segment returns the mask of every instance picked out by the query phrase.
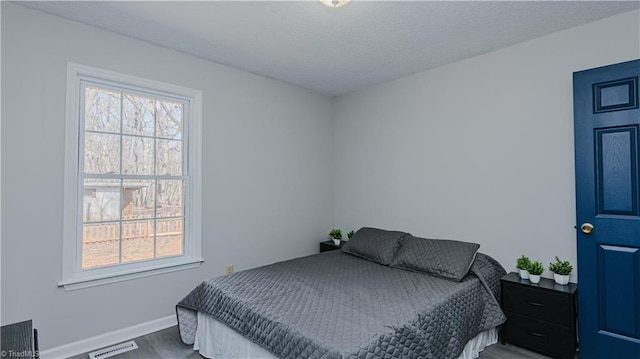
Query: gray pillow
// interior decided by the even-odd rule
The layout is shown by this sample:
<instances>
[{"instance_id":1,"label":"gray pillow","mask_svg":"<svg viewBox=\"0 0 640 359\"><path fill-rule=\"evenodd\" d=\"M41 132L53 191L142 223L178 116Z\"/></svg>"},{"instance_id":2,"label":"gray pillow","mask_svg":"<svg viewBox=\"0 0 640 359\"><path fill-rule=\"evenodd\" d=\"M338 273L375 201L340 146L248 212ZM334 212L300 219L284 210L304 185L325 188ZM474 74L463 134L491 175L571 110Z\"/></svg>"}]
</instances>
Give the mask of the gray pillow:
<instances>
[{"instance_id":1,"label":"gray pillow","mask_svg":"<svg viewBox=\"0 0 640 359\"><path fill-rule=\"evenodd\" d=\"M399 246L400 239L410 234L398 231L389 231L375 228L363 227L357 231L354 235L342 248L343 252L355 255L365 259L385 265L389 265L393 258Z\"/></svg>"},{"instance_id":2,"label":"gray pillow","mask_svg":"<svg viewBox=\"0 0 640 359\"><path fill-rule=\"evenodd\" d=\"M390 265L393 267L429 273L437 276L460 281L468 272L474 260L480 245L476 243L465 242L450 240L442 240L422 238L412 236L408 236L402 240L401 245Z\"/></svg>"}]
</instances>

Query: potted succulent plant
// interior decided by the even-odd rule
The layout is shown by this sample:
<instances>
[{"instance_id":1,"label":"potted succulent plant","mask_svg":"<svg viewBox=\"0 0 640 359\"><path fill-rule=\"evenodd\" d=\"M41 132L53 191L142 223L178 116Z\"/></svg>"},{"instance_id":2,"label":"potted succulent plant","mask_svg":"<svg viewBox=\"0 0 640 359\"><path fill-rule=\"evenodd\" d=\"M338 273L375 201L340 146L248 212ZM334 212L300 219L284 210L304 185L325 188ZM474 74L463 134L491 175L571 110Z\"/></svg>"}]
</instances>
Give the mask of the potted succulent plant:
<instances>
[{"instance_id":1,"label":"potted succulent plant","mask_svg":"<svg viewBox=\"0 0 640 359\"><path fill-rule=\"evenodd\" d=\"M566 285L569 281L569 276L573 269L573 268L569 261L561 261L556 255L556 262L549 265L549 270L554 273L554 279L557 284Z\"/></svg>"},{"instance_id":2,"label":"potted succulent plant","mask_svg":"<svg viewBox=\"0 0 640 359\"><path fill-rule=\"evenodd\" d=\"M335 245L340 245L340 243L342 239L342 233L340 229L335 229L334 227L329 233L329 237L331 237Z\"/></svg>"},{"instance_id":3,"label":"potted succulent plant","mask_svg":"<svg viewBox=\"0 0 640 359\"><path fill-rule=\"evenodd\" d=\"M540 281L540 276L544 271L545 270L544 265L540 262L536 260L532 263L531 264L528 269L529 275L529 280L533 283L539 283Z\"/></svg>"},{"instance_id":4,"label":"potted succulent plant","mask_svg":"<svg viewBox=\"0 0 640 359\"><path fill-rule=\"evenodd\" d=\"M348 239L351 239L355 233L352 229L351 232L350 230L347 234Z\"/></svg>"},{"instance_id":5,"label":"potted succulent plant","mask_svg":"<svg viewBox=\"0 0 640 359\"><path fill-rule=\"evenodd\" d=\"M517 264L516 266L519 271L520 278L523 279L529 279L529 274L528 269L531 264L531 262L529 258L523 255L521 257L517 259Z\"/></svg>"}]
</instances>

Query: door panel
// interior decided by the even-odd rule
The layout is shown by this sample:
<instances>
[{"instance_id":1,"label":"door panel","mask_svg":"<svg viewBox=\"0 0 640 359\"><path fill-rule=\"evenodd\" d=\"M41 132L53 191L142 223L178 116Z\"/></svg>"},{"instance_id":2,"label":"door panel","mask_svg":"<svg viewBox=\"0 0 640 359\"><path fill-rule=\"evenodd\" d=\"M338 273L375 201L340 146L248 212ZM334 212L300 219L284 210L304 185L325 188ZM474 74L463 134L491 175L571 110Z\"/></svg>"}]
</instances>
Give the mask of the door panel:
<instances>
[{"instance_id":1,"label":"door panel","mask_svg":"<svg viewBox=\"0 0 640 359\"><path fill-rule=\"evenodd\" d=\"M598 174L596 191L598 195L598 214L638 215L638 207L637 192L638 188L636 164L637 160L637 126L631 126L611 129L595 129L596 147L596 173Z\"/></svg>"},{"instance_id":2,"label":"door panel","mask_svg":"<svg viewBox=\"0 0 640 359\"><path fill-rule=\"evenodd\" d=\"M594 113L597 113L613 111L637 108L637 98L636 94L638 77L629 78L596 84L594 84L593 94L594 96Z\"/></svg>"},{"instance_id":3,"label":"door panel","mask_svg":"<svg viewBox=\"0 0 640 359\"><path fill-rule=\"evenodd\" d=\"M606 358L640 358L640 204L638 172L638 135L640 124L640 111L638 107L638 77L640 73L640 60L628 62L574 73L574 113L576 184L578 268L579 274L579 322L580 356L587 359ZM594 229L590 234L579 230L582 223L591 223Z\"/></svg>"},{"instance_id":4,"label":"door panel","mask_svg":"<svg viewBox=\"0 0 640 359\"><path fill-rule=\"evenodd\" d=\"M634 284L639 282L638 273L639 249L635 248L605 245L600 245L598 249L598 260L601 289L599 293L599 325L602 331L637 338L639 333L638 328L638 309L640 302L637 293L632 290L629 296L624 296L619 294L626 292L628 288L634 288Z\"/></svg>"}]
</instances>

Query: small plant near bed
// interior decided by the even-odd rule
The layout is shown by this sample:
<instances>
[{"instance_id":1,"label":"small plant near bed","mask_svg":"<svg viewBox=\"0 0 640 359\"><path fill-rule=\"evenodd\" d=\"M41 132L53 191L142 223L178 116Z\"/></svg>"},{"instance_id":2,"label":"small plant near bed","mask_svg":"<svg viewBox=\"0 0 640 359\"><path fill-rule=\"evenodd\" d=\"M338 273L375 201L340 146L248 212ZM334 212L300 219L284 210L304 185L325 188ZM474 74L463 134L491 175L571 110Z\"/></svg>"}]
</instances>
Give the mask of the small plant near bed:
<instances>
[{"instance_id":1,"label":"small plant near bed","mask_svg":"<svg viewBox=\"0 0 640 359\"><path fill-rule=\"evenodd\" d=\"M335 229L334 227L329 233L329 237L331 237L334 243L334 244L339 245L341 240L342 240L342 233L340 229Z\"/></svg>"},{"instance_id":2,"label":"small plant near bed","mask_svg":"<svg viewBox=\"0 0 640 359\"><path fill-rule=\"evenodd\" d=\"M544 272L545 269L543 264L537 260L530 264L528 271L529 273L529 280L533 283L539 283L540 279L540 275Z\"/></svg>"},{"instance_id":3,"label":"small plant near bed","mask_svg":"<svg viewBox=\"0 0 640 359\"><path fill-rule=\"evenodd\" d=\"M351 239L355 233L352 229L351 232L350 230L347 234L348 239Z\"/></svg>"},{"instance_id":4,"label":"small plant near bed","mask_svg":"<svg viewBox=\"0 0 640 359\"><path fill-rule=\"evenodd\" d=\"M531 264L531 260L527 257L523 255L521 257L517 259L517 263L516 266L518 270L519 268L519 274L521 279L529 279L529 274L528 270Z\"/></svg>"},{"instance_id":5,"label":"small plant near bed","mask_svg":"<svg viewBox=\"0 0 640 359\"><path fill-rule=\"evenodd\" d=\"M554 279L557 284L565 285L568 284L569 276L573 269L572 264L568 261L561 261L556 255L556 262L549 265L549 270L554 273Z\"/></svg>"}]
</instances>

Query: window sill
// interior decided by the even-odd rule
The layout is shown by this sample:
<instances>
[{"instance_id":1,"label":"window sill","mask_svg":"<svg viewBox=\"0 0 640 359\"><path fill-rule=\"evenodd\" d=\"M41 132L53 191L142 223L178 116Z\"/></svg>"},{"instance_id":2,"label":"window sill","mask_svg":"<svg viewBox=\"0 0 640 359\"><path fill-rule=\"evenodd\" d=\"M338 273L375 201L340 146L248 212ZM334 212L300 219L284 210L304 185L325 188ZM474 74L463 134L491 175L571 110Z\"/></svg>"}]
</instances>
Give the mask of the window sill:
<instances>
[{"instance_id":1,"label":"window sill","mask_svg":"<svg viewBox=\"0 0 640 359\"><path fill-rule=\"evenodd\" d=\"M64 288L65 291L70 291L119 282L167 273L177 271L196 268L205 260L201 258L184 258L183 260L169 263L153 265L142 268L122 271L116 271L109 273L105 273L97 275L88 275L72 277L61 281L57 285Z\"/></svg>"}]
</instances>

